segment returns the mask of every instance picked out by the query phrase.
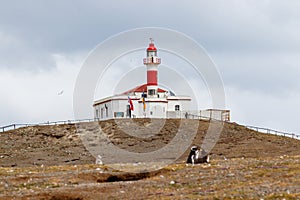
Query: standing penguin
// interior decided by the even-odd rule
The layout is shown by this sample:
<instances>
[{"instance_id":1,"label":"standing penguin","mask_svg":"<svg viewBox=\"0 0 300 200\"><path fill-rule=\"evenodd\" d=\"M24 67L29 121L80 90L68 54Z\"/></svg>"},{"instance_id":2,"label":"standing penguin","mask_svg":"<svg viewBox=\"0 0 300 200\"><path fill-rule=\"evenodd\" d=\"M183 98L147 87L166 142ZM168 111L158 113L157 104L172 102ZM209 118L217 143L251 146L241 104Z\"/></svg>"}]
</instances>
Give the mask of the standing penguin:
<instances>
[{"instance_id":1,"label":"standing penguin","mask_svg":"<svg viewBox=\"0 0 300 200\"><path fill-rule=\"evenodd\" d=\"M209 156L207 152L205 152L205 150L197 148L199 147L197 146L192 146L186 163L196 164L201 163L208 163L209 161Z\"/></svg>"}]
</instances>

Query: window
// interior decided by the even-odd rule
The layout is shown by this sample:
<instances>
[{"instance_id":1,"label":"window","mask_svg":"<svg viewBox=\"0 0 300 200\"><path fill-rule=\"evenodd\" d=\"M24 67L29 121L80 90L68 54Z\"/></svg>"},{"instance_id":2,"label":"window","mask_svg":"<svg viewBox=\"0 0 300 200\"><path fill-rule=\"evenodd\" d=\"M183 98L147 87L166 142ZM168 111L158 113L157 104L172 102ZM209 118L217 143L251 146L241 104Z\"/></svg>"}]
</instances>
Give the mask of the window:
<instances>
[{"instance_id":1,"label":"window","mask_svg":"<svg viewBox=\"0 0 300 200\"><path fill-rule=\"evenodd\" d=\"M97 120L99 117L99 111L100 110L96 109L96 116Z\"/></svg>"},{"instance_id":2,"label":"window","mask_svg":"<svg viewBox=\"0 0 300 200\"><path fill-rule=\"evenodd\" d=\"M124 112L114 112L114 117L117 118L121 118L122 117L123 119L124 115Z\"/></svg>"},{"instance_id":3,"label":"window","mask_svg":"<svg viewBox=\"0 0 300 200\"><path fill-rule=\"evenodd\" d=\"M150 51L148 52L147 53L147 57L156 56L157 56L157 52L155 51Z\"/></svg>"},{"instance_id":4,"label":"window","mask_svg":"<svg viewBox=\"0 0 300 200\"><path fill-rule=\"evenodd\" d=\"M106 113L106 117L108 117L108 108L106 104L105 105Z\"/></svg>"},{"instance_id":5,"label":"window","mask_svg":"<svg viewBox=\"0 0 300 200\"><path fill-rule=\"evenodd\" d=\"M101 109L101 120L103 117L103 113L104 109L102 107Z\"/></svg>"},{"instance_id":6,"label":"window","mask_svg":"<svg viewBox=\"0 0 300 200\"><path fill-rule=\"evenodd\" d=\"M126 116L130 118L131 118L131 112L130 105L126 105Z\"/></svg>"},{"instance_id":7,"label":"window","mask_svg":"<svg viewBox=\"0 0 300 200\"><path fill-rule=\"evenodd\" d=\"M144 93L142 94L141 95L142 98L147 98L147 94Z\"/></svg>"},{"instance_id":8,"label":"window","mask_svg":"<svg viewBox=\"0 0 300 200\"><path fill-rule=\"evenodd\" d=\"M149 91L148 89L148 94L151 95L155 95L155 89L150 89Z\"/></svg>"},{"instance_id":9,"label":"window","mask_svg":"<svg viewBox=\"0 0 300 200\"><path fill-rule=\"evenodd\" d=\"M179 111L180 110L180 106L179 105L175 105L175 111Z\"/></svg>"}]
</instances>

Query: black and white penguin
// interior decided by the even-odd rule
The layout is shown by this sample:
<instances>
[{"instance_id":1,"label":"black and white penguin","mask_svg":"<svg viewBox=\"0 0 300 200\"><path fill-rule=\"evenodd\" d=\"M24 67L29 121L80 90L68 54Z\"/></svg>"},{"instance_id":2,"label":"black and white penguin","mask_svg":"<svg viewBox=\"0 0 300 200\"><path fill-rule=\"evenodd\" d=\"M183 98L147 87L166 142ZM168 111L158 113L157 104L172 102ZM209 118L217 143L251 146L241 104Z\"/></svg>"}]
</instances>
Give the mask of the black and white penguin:
<instances>
[{"instance_id":1,"label":"black and white penguin","mask_svg":"<svg viewBox=\"0 0 300 200\"><path fill-rule=\"evenodd\" d=\"M205 150L197 148L199 147L197 146L192 146L191 149L190 153L187 160L187 163L195 164L202 163L209 163L209 156L207 152L205 152Z\"/></svg>"}]
</instances>

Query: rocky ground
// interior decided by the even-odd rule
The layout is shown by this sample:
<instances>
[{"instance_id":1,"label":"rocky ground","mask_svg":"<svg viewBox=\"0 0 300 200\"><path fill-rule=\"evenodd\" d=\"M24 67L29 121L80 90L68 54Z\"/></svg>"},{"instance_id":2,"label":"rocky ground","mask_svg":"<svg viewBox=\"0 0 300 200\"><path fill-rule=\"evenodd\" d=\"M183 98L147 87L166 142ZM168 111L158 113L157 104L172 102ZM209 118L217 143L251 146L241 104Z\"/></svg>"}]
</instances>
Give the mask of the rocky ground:
<instances>
[{"instance_id":1,"label":"rocky ground","mask_svg":"<svg viewBox=\"0 0 300 200\"><path fill-rule=\"evenodd\" d=\"M98 133L94 123L86 123L79 126L71 125L37 126L22 128L6 132L0 134L0 199L155 199L296 199L300 199L300 141L290 138L259 133L237 124L224 124L223 128L217 143L210 153L212 160L210 164L190 165L184 164L189 150L188 150L173 163L155 171L149 170L143 170L138 173L129 172L121 169L134 169L146 163L107 164L95 165L95 159L89 152L79 136L90 131L93 138ZM175 138L182 123L190 127L197 125L197 133L193 140L192 144L201 144L211 124L207 121L191 120L168 120L163 123L159 120L137 119L133 120L111 120L95 124L109 137L111 144L128 151L142 153L154 151L163 148ZM153 126L158 124L162 126L153 134ZM154 162L146 162L147 167L158 164ZM87 145L96 146L94 139ZM183 134L190 134L191 130L187 128ZM135 133L143 136L135 138Z\"/></svg>"}]
</instances>

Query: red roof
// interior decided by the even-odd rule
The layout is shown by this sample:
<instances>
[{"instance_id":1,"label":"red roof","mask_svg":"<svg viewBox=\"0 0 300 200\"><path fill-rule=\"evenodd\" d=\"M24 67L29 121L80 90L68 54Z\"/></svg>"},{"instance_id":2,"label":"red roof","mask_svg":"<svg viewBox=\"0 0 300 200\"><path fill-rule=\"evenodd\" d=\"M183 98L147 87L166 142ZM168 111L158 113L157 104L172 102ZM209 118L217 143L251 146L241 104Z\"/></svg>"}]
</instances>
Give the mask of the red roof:
<instances>
[{"instance_id":1,"label":"red roof","mask_svg":"<svg viewBox=\"0 0 300 200\"><path fill-rule=\"evenodd\" d=\"M153 43L150 43L148 49L147 47L147 51L156 51L157 50Z\"/></svg>"},{"instance_id":2,"label":"red roof","mask_svg":"<svg viewBox=\"0 0 300 200\"><path fill-rule=\"evenodd\" d=\"M123 93L123 94L127 94L135 92L143 92L147 93L147 84L143 84L143 85L138 86L134 88ZM167 91L160 88L158 88L158 92L165 92Z\"/></svg>"}]
</instances>

